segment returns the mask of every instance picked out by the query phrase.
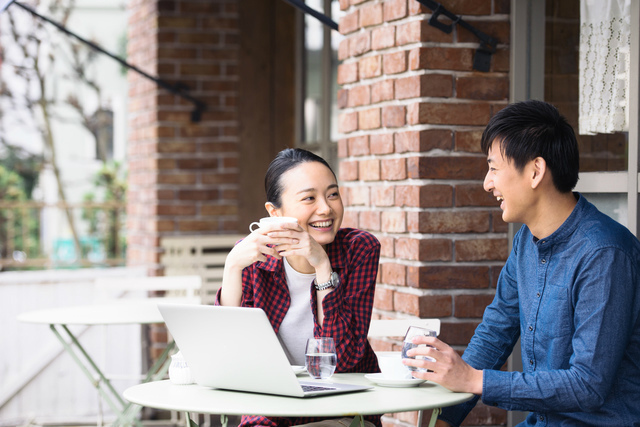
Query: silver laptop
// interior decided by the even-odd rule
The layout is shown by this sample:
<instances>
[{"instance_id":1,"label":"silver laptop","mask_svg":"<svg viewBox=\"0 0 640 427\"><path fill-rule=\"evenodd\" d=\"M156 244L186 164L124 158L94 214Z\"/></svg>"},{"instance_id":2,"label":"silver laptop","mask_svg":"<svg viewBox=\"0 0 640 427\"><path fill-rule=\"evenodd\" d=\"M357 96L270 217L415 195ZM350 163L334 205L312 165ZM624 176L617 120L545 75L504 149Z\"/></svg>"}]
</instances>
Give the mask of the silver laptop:
<instances>
[{"instance_id":1,"label":"silver laptop","mask_svg":"<svg viewBox=\"0 0 640 427\"><path fill-rule=\"evenodd\" d=\"M373 388L368 386L320 381L299 381L264 311L258 308L249 308L183 304L158 304L158 308L165 322L178 347L184 356L197 384L222 389L299 397L306 397L358 391Z\"/></svg>"}]
</instances>

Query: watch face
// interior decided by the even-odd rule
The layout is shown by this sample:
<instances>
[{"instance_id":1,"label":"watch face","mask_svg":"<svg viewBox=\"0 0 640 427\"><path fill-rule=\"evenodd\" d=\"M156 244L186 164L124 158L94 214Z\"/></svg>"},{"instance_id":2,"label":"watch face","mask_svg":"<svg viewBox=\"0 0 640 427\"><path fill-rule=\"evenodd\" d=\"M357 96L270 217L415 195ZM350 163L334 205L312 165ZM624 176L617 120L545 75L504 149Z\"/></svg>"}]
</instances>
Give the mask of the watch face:
<instances>
[{"instance_id":1,"label":"watch face","mask_svg":"<svg viewBox=\"0 0 640 427\"><path fill-rule=\"evenodd\" d=\"M334 271L331 275L331 285L332 287L336 287L338 286L340 282L339 275L335 272Z\"/></svg>"}]
</instances>

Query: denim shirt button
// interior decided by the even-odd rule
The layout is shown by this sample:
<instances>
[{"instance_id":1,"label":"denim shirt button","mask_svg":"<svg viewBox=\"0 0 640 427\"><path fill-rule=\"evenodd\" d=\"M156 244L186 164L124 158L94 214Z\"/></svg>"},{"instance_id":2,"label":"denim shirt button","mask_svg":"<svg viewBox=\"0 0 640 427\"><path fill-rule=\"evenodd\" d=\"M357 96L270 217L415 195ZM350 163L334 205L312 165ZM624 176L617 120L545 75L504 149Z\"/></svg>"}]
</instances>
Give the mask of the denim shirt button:
<instances>
[{"instance_id":1,"label":"denim shirt button","mask_svg":"<svg viewBox=\"0 0 640 427\"><path fill-rule=\"evenodd\" d=\"M540 415L539 418L539 419L541 422L544 421L544 416Z\"/></svg>"},{"instance_id":2,"label":"denim shirt button","mask_svg":"<svg viewBox=\"0 0 640 427\"><path fill-rule=\"evenodd\" d=\"M528 327L529 331L533 331L533 327L531 326Z\"/></svg>"},{"instance_id":3,"label":"denim shirt button","mask_svg":"<svg viewBox=\"0 0 640 427\"><path fill-rule=\"evenodd\" d=\"M529 362L531 366L532 364L533 366L534 362L531 358Z\"/></svg>"},{"instance_id":4,"label":"denim shirt button","mask_svg":"<svg viewBox=\"0 0 640 427\"><path fill-rule=\"evenodd\" d=\"M544 264L546 263L546 259L542 258L544 259L541 259L541 263Z\"/></svg>"},{"instance_id":5,"label":"denim shirt button","mask_svg":"<svg viewBox=\"0 0 640 427\"><path fill-rule=\"evenodd\" d=\"M537 292L536 295L536 297L540 298L540 294L541 296L540 292Z\"/></svg>"}]
</instances>

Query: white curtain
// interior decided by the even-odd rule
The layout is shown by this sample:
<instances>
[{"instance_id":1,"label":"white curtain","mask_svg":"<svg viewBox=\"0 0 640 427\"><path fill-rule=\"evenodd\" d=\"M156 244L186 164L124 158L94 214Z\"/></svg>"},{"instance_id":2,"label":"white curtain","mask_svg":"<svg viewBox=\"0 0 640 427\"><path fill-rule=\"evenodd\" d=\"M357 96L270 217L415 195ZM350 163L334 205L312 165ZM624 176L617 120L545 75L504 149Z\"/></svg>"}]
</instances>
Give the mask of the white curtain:
<instances>
[{"instance_id":1,"label":"white curtain","mask_svg":"<svg viewBox=\"0 0 640 427\"><path fill-rule=\"evenodd\" d=\"M579 110L579 134L611 133L628 130L628 84L630 33L630 0L581 0L581 18L579 60L579 83L580 87Z\"/></svg>"}]
</instances>

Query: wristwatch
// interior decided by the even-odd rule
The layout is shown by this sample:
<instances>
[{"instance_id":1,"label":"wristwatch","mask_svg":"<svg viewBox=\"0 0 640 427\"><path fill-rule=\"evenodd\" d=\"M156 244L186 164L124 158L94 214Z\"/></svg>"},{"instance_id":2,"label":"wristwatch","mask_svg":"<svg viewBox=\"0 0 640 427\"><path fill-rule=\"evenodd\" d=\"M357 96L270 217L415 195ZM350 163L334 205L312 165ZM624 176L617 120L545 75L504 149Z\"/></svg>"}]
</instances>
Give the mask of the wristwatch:
<instances>
[{"instance_id":1,"label":"wristwatch","mask_svg":"<svg viewBox=\"0 0 640 427\"><path fill-rule=\"evenodd\" d=\"M332 272L330 276L330 280L326 282L322 283L318 283L316 279L314 279L314 283L315 289L319 291L324 290L330 288L335 288L339 285L340 281L339 275L335 272Z\"/></svg>"}]
</instances>

